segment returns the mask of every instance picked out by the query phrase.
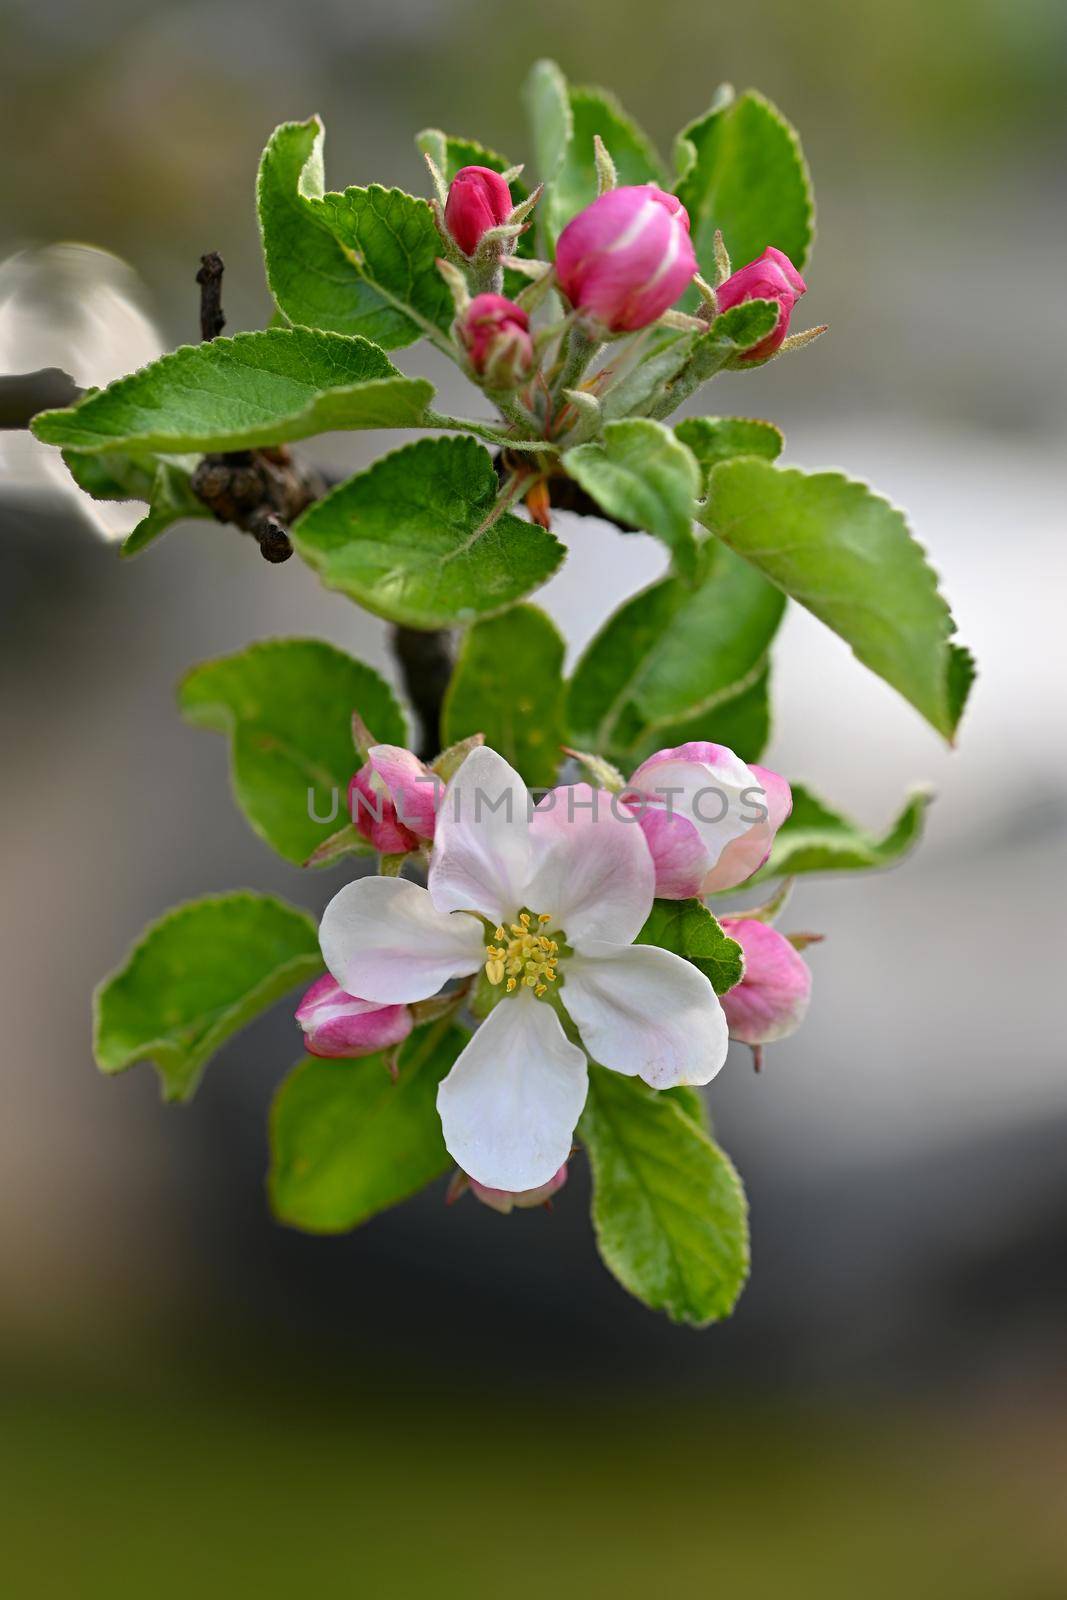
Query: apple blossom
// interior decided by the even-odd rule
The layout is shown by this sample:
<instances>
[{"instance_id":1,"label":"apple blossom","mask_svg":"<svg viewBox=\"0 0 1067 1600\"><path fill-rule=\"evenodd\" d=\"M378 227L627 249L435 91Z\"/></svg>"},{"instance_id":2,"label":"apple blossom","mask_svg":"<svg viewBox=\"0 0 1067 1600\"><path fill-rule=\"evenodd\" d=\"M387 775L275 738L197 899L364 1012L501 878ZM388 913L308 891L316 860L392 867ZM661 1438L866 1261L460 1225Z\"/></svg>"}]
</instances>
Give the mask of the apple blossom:
<instances>
[{"instance_id":1,"label":"apple blossom","mask_svg":"<svg viewBox=\"0 0 1067 1600\"><path fill-rule=\"evenodd\" d=\"M410 1034L414 1023L409 1009L403 1005L380 1005L345 992L331 975L325 974L307 990L294 1016L305 1034L305 1046L310 1054L328 1058L352 1058L366 1056L400 1043Z\"/></svg>"},{"instance_id":2,"label":"apple blossom","mask_svg":"<svg viewBox=\"0 0 1067 1600\"><path fill-rule=\"evenodd\" d=\"M741 761L729 747L698 741L657 751L632 774L622 798L637 814L655 864L657 898L675 899L697 897L732 888L749 878L767 860L776 832L792 810L792 797L787 781L768 769Z\"/></svg>"},{"instance_id":3,"label":"apple blossom","mask_svg":"<svg viewBox=\"0 0 1067 1600\"><path fill-rule=\"evenodd\" d=\"M484 382L487 388L505 390L517 387L531 376L535 363L533 342L529 332L529 318L526 312L514 302L499 294L485 293L475 297L457 321L455 331L465 350L473 370Z\"/></svg>"},{"instance_id":4,"label":"apple blossom","mask_svg":"<svg viewBox=\"0 0 1067 1600\"><path fill-rule=\"evenodd\" d=\"M433 837L437 795L442 787L441 782L417 756L400 746L375 745L366 750L367 760L349 782L349 811L353 822L363 836L382 854L406 854Z\"/></svg>"},{"instance_id":5,"label":"apple blossom","mask_svg":"<svg viewBox=\"0 0 1067 1600\"><path fill-rule=\"evenodd\" d=\"M723 930L742 946L746 966L742 980L722 998L729 1026L730 1037L755 1047L787 1037L799 1027L807 1012L811 990L811 973L807 964L787 938L766 922L742 917L721 918Z\"/></svg>"},{"instance_id":6,"label":"apple blossom","mask_svg":"<svg viewBox=\"0 0 1067 1600\"><path fill-rule=\"evenodd\" d=\"M500 174L486 167L471 165L458 170L449 187L445 208L445 223L452 238L465 255L473 256L483 235L492 228L507 222L513 208L512 196L508 184Z\"/></svg>"},{"instance_id":7,"label":"apple blossom","mask_svg":"<svg viewBox=\"0 0 1067 1600\"><path fill-rule=\"evenodd\" d=\"M652 909L656 871L642 829L615 797L582 784L550 791L535 809L522 778L495 752L483 746L468 755L450 783L439 809L426 890L401 878L367 877L345 886L326 908L319 933L326 965L342 987L386 1004L405 1004L430 997L449 981L481 970L500 997L440 1085L437 1100L446 1146L460 1167L485 1187L521 1192L545 1184L566 1160L588 1087L586 1052L567 1036L557 1006L561 1006L591 1057L605 1066L658 1087L709 1082L723 1064L727 1045L726 1019L710 981L693 963L658 947L633 944Z\"/></svg>"},{"instance_id":8,"label":"apple blossom","mask_svg":"<svg viewBox=\"0 0 1067 1600\"><path fill-rule=\"evenodd\" d=\"M605 193L566 224L557 243L555 265L558 283L572 306L603 328L616 333L638 330L648 325L674 304L692 280L698 264L689 234L689 215L678 199L653 184L620 187Z\"/></svg>"},{"instance_id":9,"label":"apple blossom","mask_svg":"<svg viewBox=\"0 0 1067 1600\"><path fill-rule=\"evenodd\" d=\"M795 302L806 292L806 283L787 255L769 245L760 256L728 277L716 290L716 302L719 313L748 301L757 299L776 300L780 308L777 323L769 335L744 355L744 361L762 360L774 354L785 340Z\"/></svg>"}]
</instances>

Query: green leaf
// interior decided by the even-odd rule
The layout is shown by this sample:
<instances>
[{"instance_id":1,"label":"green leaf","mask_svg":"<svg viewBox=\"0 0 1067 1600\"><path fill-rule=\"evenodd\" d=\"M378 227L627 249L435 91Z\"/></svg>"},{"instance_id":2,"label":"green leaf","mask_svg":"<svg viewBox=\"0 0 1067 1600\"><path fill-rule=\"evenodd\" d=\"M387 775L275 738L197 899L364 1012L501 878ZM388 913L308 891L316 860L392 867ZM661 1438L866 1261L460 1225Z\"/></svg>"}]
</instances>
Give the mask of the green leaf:
<instances>
[{"instance_id":1,"label":"green leaf","mask_svg":"<svg viewBox=\"0 0 1067 1600\"><path fill-rule=\"evenodd\" d=\"M778 833L768 862L749 883L763 882L770 878L814 872L856 871L885 868L899 861L919 841L925 822L925 813L933 797L929 790L917 789L908 796L901 812L885 834L878 838L834 811L800 785L792 785L793 811Z\"/></svg>"},{"instance_id":2,"label":"green leaf","mask_svg":"<svg viewBox=\"0 0 1067 1600\"><path fill-rule=\"evenodd\" d=\"M398 189L372 185L366 188L350 187L340 193L329 192L308 202L364 278L386 302L412 320L421 333L447 329L454 318L452 297L435 263L443 247L429 203Z\"/></svg>"},{"instance_id":3,"label":"green leaf","mask_svg":"<svg viewBox=\"0 0 1067 1600\"><path fill-rule=\"evenodd\" d=\"M295 639L267 641L191 669L179 687L179 706L190 723L230 735L234 795L254 830L286 859L300 865L347 820L348 783L359 762L352 740L352 713L357 710L380 743L405 744L405 720L389 686L376 671L323 641ZM339 812L330 815L339 798Z\"/></svg>"},{"instance_id":4,"label":"green leaf","mask_svg":"<svg viewBox=\"0 0 1067 1600\"><path fill-rule=\"evenodd\" d=\"M643 409L656 418L666 417L700 387L724 369L743 367L746 353L767 336L776 324L779 310L775 301L752 300L730 308L716 317L707 331L688 340L688 353L685 360L647 400Z\"/></svg>"},{"instance_id":5,"label":"green leaf","mask_svg":"<svg viewBox=\"0 0 1067 1600\"><path fill-rule=\"evenodd\" d=\"M698 1088L687 1085L676 1085L656 1092L667 1097L705 1134L711 1135L711 1120L704 1097Z\"/></svg>"},{"instance_id":6,"label":"green leaf","mask_svg":"<svg viewBox=\"0 0 1067 1600\"><path fill-rule=\"evenodd\" d=\"M770 102L751 90L736 98L727 86L718 92L709 111L680 132L674 149L678 175L676 192L689 213L693 240L704 277L714 282L714 231L721 228L735 270L752 261L770 244L783 251L801 270L807 259L814 231L814 207L810 179L795 131Z\"/></svg>"},{"instance_id":7,"label":"green leaf","mask_svg":"<svg viewBox=\"0 0 1067 1600\"><path fill-rule=\"evenodd\" d=\"M659 946L687 959L707 976L718 994L724 994L742 979L744 968L743 952L740 945L725 933L716 919L700 900L657 900L635 943Z\"/></svg>"},{"instance_id":8,"label":"green leaf","mask_svg":"<svg viewBox=\"0 0 1067 1600\"><path fill-rule=\"evenodd\" d=\"M758 761L769 740L771 725L769 690L770 669L767 664L754 680L735 694L716 703L711 709L679 722L656 727L637 737L631 751L632 764L636 765L658 750L698 741L725 745L746 762Z\"/></svg>"},{"instance_id":9,"label":"green leaf","mask_svg":"<svg viewBox=\"0 0 1067 1600\"><path fill-rule=\"evenodd\" d=\"M379 293L345 251L313 204L324 192L323 144L325 132L318 117L281 125L272 136L262 157L257 188L258 211L268 283L280 311L293 323L343 334L364 336L387 350L407 345L420 336L419 324Z\"/></svg>"},{"instance_id":10,"label":"green leaf","mask_svg":"<svg viewBox=\"0 0 1067 1600\"><path fill-rule=\"evenodd\" d=\"M428 380L404 378L378 347L365 340L303 328L262 330L180 348L65 410L41 413L32 424L38 438L73 451L225 451L295 441L326 430L413 426L419 422L434 391Z\"/></svg>"},{"instance_id":11,"label":"green leaf","mask_svg":"<svg viewBox=\"0 0 1067 1600\"><path fill-rule=\"evenodd\" d=\"M469 1038L459 1027L444 1022L416 1032L403 1046L396 1082L390 1077L383 1054L349 1062L306 1058L281 1085L273 1105L270 1124L272 1159L269 1184L272 1207L279 1220L312 1233L334 1233L352 1229L378 1212L405 1199L448 1170L451 1163L443 1141L436 1105L437 1087Z\"/></svg>"},{"instance_id":12,"label":"green leaf","mask_svg":"<svg viewBox=\"0 0 1067 1600\"><path fill-rule=\"evenodd\" d=\"M541 224L549 241L554 241L568 220L598 197L593 136L599 135L616 165L619 185L637 185L652 181L666 184L663 166L651 142L610 93L594 87L569 87L555 63L541 61L534 68L527 85L527 105L531 115L540 171L548 186L539 208Z\"/></svg>"},{"instance_id":13,"label":"green leaf","mask_svg":"<svg viewBox=\"0 0 1067 1600\"><path fill-rule=\"evenodd\" d=\"M466 633L444 704L442 736L446 747L481 731L487 744L506 758L531 787L551 787L556 781L564 733L562 719L564 688L562 674L565 645L556 627L542 611L532 605L522 605L474 625Z\"/></svg>"},{"instance_id":14,"label":"green leaf","mask_svg":"<svg viewBox=\"0 0 1067 1600\"><path fill-rule=\"evenodd\" d=\"M702 519L717 536L850 644L857 658L902 694L940 732L951 741L974 673L970 654L950 641L956 627L922 550L912 536L902 513L862 484L835 472L812 474L742 458L715 466Z\"/></svg>"},{"instance_id":15,"label":"green leaf","mask_svg":"<svg viewBox=\"0 0 1067 1600\"><path fill-rule=\"evenodd\" d=\"M136 555L176 522L189 519L209 519L213 515L193 491L191 479L198 457L164 459L153 455L138 456L116 453L97 455L64 451L63 459L76 483L95 499L120 501L146 501L149 505L148 513L129 534L121 548L122 557Z\"/></svg>"},{"instance_id":16,"label":"green leaf","mask_svg":"<svg viewBox=\"0 0 1067 1600\"><path fill-rule=\"evenodd\" d=\"M438 129L422 130L415 139L419 150L430 157L443 175L446 183L450 183L460 169L472 165L481 166L498 173L508 172L515 165L507 158L475 141L448 135ZM534 229L531 227L517 238L515 252L518 256L529 258L534 255ZM515 206L527 199L530 191L521 179L514 178L508 183ZM515 274L514 287L515 292L530 280Z\"/></svg>"},{"instance_id":17,"label":"green leaf","mask_svg":"<svg viewBox=\"0 0 1067 1600\"><path fill-rule=\"evenodd\" d=\"M674 433L690 450L700 466L702 478L701 494L706 494L711 471L720 462L740 456L757 456L773 461L779 456L784 445L784 439L779 429L767 421L734 417L690 417L675 425Z\"/></svg>"},{"instance_id":18,"label":"green leaf","mask_svg":"<svg viewBox=\"0 0 1067 1600\"><path fill-rule=\"evenodd\" d=\"M231 1035L295 987L319 975L323 968L315 923L307 914L271 897L239 892L194 901L175 909L147 928L120 968L100 985L94 997L94 1055L102 1072L115 1075L142 1060L151 1060L159 1075L166 1101L191 1099L207 1061Z\"/></svg>"},{"instance_id":19,"label":"green leaf","mask_svg":"<svg viewBox=\"0 0 1067 1600\"><path fill-rule=\"evenodd\" d=\"M652 1310L664 1310L671 1320L702 1327L731 1313L749 1270L747 1207L738 1175L727 1157L671 1097L650 1090L640 1081L591 1064L589 1096L578 1130L589 1154L594 1180L592 1218L601 1259L622 1285Z\"/></svg>"},{"instance_id":20,"label":"green leaf","mask_svg":"<svg viewBox=\"0 0 1067 1600\"><path fill-rule=\"evenodd\" d=\"M604 428L603 443L586 443L564 453L563 466L608 515L661 539L672 553L676 567L685 577L694 574L696 563L696 546L692 527L700 484L700 471L692 452L663 425L644 418L610 422Z\"/></svg>"},{"instance_id":21,"label":"green leaf","mask_svg":"<svg viewBox=\"0 0 1067 1600\"><path fill-rule=\"evenodd\" d=\"M507 512L498 513L498 481L489 453L470 436L422 440L391 454L337 488L303 514L292 530L293 543L329 587L340 589L381 617L418 628L449 626L502 610L546 581L563 559L564 549L550 533Z\"/></svg>"},{"instance_id":22,"label":"green leaf","mask_svg":"<svg viewBox=\"0 0 1067 1600\"><path fill-rule=\"evenodd\" d=\"M654 733L699 716L709 716L755 686L766 670L766 653L785 609L781 596L737 558L721 559L721 551L710 543L700 549L701 577L694 589L677 579L667 579L634 596L610 617L579 660L568 693L568 720L573 744L611 754L626 755Z\"/></svg>"}]
</instances>

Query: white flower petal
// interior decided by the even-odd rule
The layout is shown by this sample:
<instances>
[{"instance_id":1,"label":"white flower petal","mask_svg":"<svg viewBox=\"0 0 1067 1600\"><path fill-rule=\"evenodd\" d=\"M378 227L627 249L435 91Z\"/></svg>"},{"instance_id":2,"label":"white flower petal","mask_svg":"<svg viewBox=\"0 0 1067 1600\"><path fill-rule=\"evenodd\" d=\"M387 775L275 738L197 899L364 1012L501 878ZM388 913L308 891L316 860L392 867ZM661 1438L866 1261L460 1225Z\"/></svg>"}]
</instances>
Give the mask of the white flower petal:
<instances>
[{"instance_id":1,"label":"white flower petal","mask_svg":"<svg viewBox=\"0 0 1067 1600\"><path fill-rule=\"evenodd\" d=\"M473 917L437 911L427 891L405 879L365 876L345 886L327 905L320 924L320 943L327 968L345 991L382 1004L400 1004L426 998L436 993L449 979L474 973L485 959L483 926Z\"/></svg>"},{"instance_id":2,"label":"white flower petal","mask_svg":"<svg viewBox=\"0 0 1067 1600\"><path fill-rule=\"evenodd\" d=\"M598 1062L625 1075L638 1075L656 1089L682 1084L702 1085L710 1081L723 1065L729 1044L726 1018L710 981L693 964L674 954L654 946L619 947L595 942L567 961L561 997L591 1056Z\"/></svg>"},{"instance_id":3,"label":"white flower petal","mask_svg":"<svg viewBox=\"0 0 1067 1600\"><path fill-rule=\"evenodd\" d=\"M490 1188L521 1192L548 1182L569 1157L573 1133L585 1101L589 1081L584 1051L568 1041L554 1010L527 990L500 1001L471 1039L438 1089L437 1101L446 1147L457 1163L471 1178Z\"/></svg>"},{"instance_id":4,"label":"white flower petal","mask_svg":"<svg viewBox=\"0 0 1067 1600\"><path fill-rule=\"evenodd\" d=\"M487 747L478 747L467 756L447 788L437 815L428 887L435 906L442 912L466 910L479 912L495 922L511 920L522 905L531 865L530 816L533 805L523 780L501 756Z\"/></svg>"},{"instance_id":5,"label":"white flower petal","mask_svg":"<svg viewBox=\"0 0 1067 1600\"><path fill-rule=\"evenodd\" d=\"M655 883L655 867L641 827L627 807L613 803L613 795L583 784L556 788L538 804L531 826L535 860L526 900L532 911L549 913L572 945L580 947L588 940L608 939L614 944L627 944L636 937L652 909Z\"/></svg>"}]
</instances>

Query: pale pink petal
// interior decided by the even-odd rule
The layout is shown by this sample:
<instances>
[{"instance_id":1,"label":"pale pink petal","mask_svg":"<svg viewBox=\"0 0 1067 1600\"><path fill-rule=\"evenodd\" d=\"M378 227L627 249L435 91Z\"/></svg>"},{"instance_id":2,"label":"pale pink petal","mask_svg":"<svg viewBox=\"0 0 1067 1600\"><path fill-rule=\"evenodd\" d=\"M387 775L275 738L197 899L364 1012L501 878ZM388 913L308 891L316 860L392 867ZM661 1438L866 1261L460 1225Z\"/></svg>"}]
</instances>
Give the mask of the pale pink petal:
<instances>
[{"instance_id":1,"label":"pale pink petal","mask_svg":"<svg viewBox=\"0 0 1067 1600\"><path fill-rule=\"evenodd\" d=\"M656 898L677 900L700 896L707 872L707 850L694 824L677 815L668 816L662 809L648 807L634 807L654 865Z\"/></svg>"},{"instance_id":2,"label":"pale pink petal","mask_svg":"<svg viewBox=\"0 0 1067 1600\"><path fill-rule=\"evenodd\" d=\"M741 944L746 962L743 979L722 998L731 1037L753 1046L770 1043L792 1034L804 1020L811 996L811 973L807 964L786 938L770 925L757 920L742 918L722 918L724 932Z\"/></svg>"},{"instance_id":3,"label":"pale pink petal","mask_svg":"<svg viewBox=\"0 0 1067 1600\"><path fill-rule=\"evenodd\" d=\"M346 885L327 905L320 924L320 944L327 967L344 991L384 1004L401 1004L430 997L452 978L469 975L481 966L485 958L484 928L474 917L437 911L427 891L402 878L366 877Z\"/></svg>"},{"instance_id":4,"label":"pale pink petal","mask_svg":"<svg viewBox=\"0 0 1067 1600\"><path fill-rule=\"evenodd\" d=\"M422 839L432 839L434 835L436 801L444 786L417 756L401 746L379 745L371 748L367 755L368 762L384 783L394 804L399 822Z\"/></svg>"},{"instance_id":5,"label":"pale pink petal","mask_svg":"<svg viewBox=\"0 0 1067 1600\"><path fill-rule=\"evenodd\" d=\"M704 1085L716 1075L726 1058L728 1037L725 1015L709 979L688 960L654 946L616 947L606 943L593 943L567 961L561 997L590 1055L601 1064L628 1076L638 1075L656 1089L682 1084Z\"/></svg>"},{"instance_id":6,"label":"pale pink petal","mask_svg":"<svg viewBox=\"0 0 1067 1600\"><path fill-rule=\"evenodd\" d=\"M563 929L572 946L601 937L620 944L630 943L648 918L654 896L655 869L641 829L630 811L611 793L583 784L552 789L537 806L531 826L535 862L525 901L531 911L552 916L550 927Z\"/></svg>"},{"instance_id":7,"label":"pale pink petal","mask_svg":"<svg viewBox=\"0 0 1067 1600\"><path fill-rule=\"evenodd\" d=\"M480 913L495 923L512 919L523 904L532 861L530 834L531 799L522 778L500 755L487 747L478 747L467 756L449 784L437 814L433 854L428 881L429 892L438 911L468 910Z\"/></svg>"},{"instance_id":8,"label":"pale pink petal","mask_svg":"<svg viewBox=\"0 0 1067 1600\"><path fill-rule=\"evenodd\" d=\"M574 1130L586 1098L588 1075L584 1052L568 1040L552 1007L524 990L499 1002L465 1048L439 1087L437 1100L446 1146L453 1159L471 1178L489 1188L523 1192L547 1183L567 1160Z\"/></svg>"},{"instance_id":9,"label":"pale pink petal","mask_svg":"<svg viewBox=\"0 0 1067 1600\"><path fill-rule=\"evenodd\" d=\"M547 1182L533 1189L516 1192L488 1187L471 1179L469 1183L470 1191L481 1203L503 1214L508 1214L514 1209L526 1209L545 1205L566 1183L568 1172L564 1163Z\"/></svg>"},{"instance_id":10,"label":"pale pink petal","mask_svg":"<svg viewBox=\"0 0 1067 1600\"><path fill-rule=\"evenodd\" d=\"M412 1032L413 1022L410 1010L404 1005L381 1005L344 992L331 974L326 974L308 989L294 1015L305 1035L305 1047L310 1054L326 1058L360 1058L401 1043Z\"/></svg>"},{"instance_id":11,"label":"pale pink petal","mask_svg":"<svg viewBox=\"0 0 1067 1600\"><path fill-rule=\"evenodd\" d=\"M704 895L725 890L743 883L765 863L770 853L777 831L792 811L792 796L788 782L777 773L753 764L749 769L756 785L762 792L761 803L767 814L766 819L753 825L745 834L729 843L705 878L699 892Z\"/></svg>"}]
</instances>

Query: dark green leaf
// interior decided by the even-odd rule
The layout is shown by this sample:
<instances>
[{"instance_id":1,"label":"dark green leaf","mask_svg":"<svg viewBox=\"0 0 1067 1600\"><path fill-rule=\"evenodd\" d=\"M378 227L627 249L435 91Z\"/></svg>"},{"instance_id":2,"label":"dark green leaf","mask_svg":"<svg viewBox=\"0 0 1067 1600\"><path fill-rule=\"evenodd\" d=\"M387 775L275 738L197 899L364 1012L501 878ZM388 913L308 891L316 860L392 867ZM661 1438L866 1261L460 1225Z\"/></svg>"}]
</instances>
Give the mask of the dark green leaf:
<instances>
[{"instance_id":1,"label":"dark green leaf","mask_svg":"<svg viewBox=\"0 0 1067 1600\"><path fill-rule=\"evenodd\" d=\"M834 472L811 474L753 459L740 459L715 466L702 521L773 583L803 604L851 645L856 657L902 694L935 728L951 740L974 672L969 654L950 641L956 628L936 579L901 512L863 485Z\"/></svg>"},{"instance_id":2,"label":"dark green leaf","mask_svg":"<svg viewBox=\"0 0 1067 1600\"><path fill-rule=\"evenodd\" d=\"M676 191L690 215L692 236L704 277L714 282L714 231L721 228L735 270L752 261L770 244L783 251L801 269L807 260L814 229L814 208L809 176L795 131L768 100L751 90L736 98L729 87L720 90L708 112L685 128L676 140L675 157L679 175Z\"/></svg>"},{"instance_id":3,"label":"dark green leaf","mask_svg":"<svg viewBox=\"0 0 1067 1600\"><path fill-rule=\"evenodd\" d=\"M352 713L357 710L379 743L405 744L405 721L391 690L377 672L326 643L313 640L275 640L256 644L238 653L193 668L180 685L179 705L187 721L230 735L233 786L236 799L256 832L286 859L300 865L347 820L348 783L359 762L352 740Z\"/></svg>"},{"instance_id":4,"label":"dark green leaf","mask_svg":"<svg viewBox=\"0 0 1067 1600\"><path fill-rule=\"evenodd\" d=\"M681 901L655 900L650 916L634 942L659 946L689 960L712 982L717 994L724 994L742 979L744 967L741 945L726 935L716 919L699 899Z\"/></svg>"},{"instance_id":5,"label":"dark green leaf","mask_svg":"<svg viewBox=\"0 0 1067 1600\"><path fill-rule=\"evenodd\" d=\"M696 546L692 529L696 498L700 490L700 471L694 456L666 426L649 419L635 418L607 423L601 443L585 443L564 453L563 464L569 474L587 491L607 515L661 539L672 553L676 569L685 576L693 575L696 563Z\"/></svg>"},{"instance_id":6,"label":"dark green leaf","mask_svg":"<svg viewBox=\"0 0 1067 1600\"><path fill-rule=\"evenodd\" d=\"M767 421L734 417L690 417L675 425L674 433L689 449L700 465L702 477L702 493L706 493L711 471L720 462L740 456L758 456L773 461L779 456L784 445L784 439L779 429Z\"/></svg>"},{"instance_id":7,"label":"dark green leaf","mask_svg":"<svg viewBox=\"0 0 1067 1600\"><path fill-rule=\"evenodd\" d=\"M377 615L418 628L445 627L504 609L542 584L563 560L564 549L551 534L507 512L496 514L499 486L489 453L469 436L423 440L391 454L343 484L303 514L291 532L297 551L318 570L327 587L341 589Z\"/></svg>"},{"instance_id":8,"label":"dark green leaf","mask_svg":"<svg viewBox=\"0 0 1067 1600\"><path fill-rule=\"evenodd\" d=\"M738 1175L725 1155L671 1097L650 1090L640 1081L591 1064L589 1096L578 1130L590 1156L594 1180L592 1215L600 1256L622 1285L651 1309L664 1310L673 1321L701 1326L729 1315L742 1289L749 1266L747 1207Z\"/></svg>"},{"instance_id":9,"label":"dark green leaf","mask_svg":"<svg viewBox=\"0 0 1067 1600\"><path fill-rule=\"evenodd\" d=\"M553 786L561 757L564 641L549 618L535 606L521 605L472 626L465 637L444 705L442 737L447 746L481 731L487 744L505 757L532 788Z\"/></svg>"},{"instance_id":10,"label":"dark green leaf","mask_svg":"<svg viewBox=\"0 0 1067 1600\"><path fill-rule=\"evenodd\" d=\"M151 1060L159 1075L166 1101L189 1100L209 1059L229 1037L292 989L320 974L323 968L315 923L307 914L270 897L240 892L199 900L174 909L147 929L124 963L96 992L94 1003L94 1052L99 1068L108 1075L120 1072L141 1060Z\"/></svg>"},{"instance_id":11,"label":"dark green leaf","mask_svg":"<svg viewBox=\"0 0 1067 1600\"><path fill-rule=\"evenodd\" d=\"M326 430L413 426L420 421L434 390L428 380L403 377L378 347L365 340L301 327L246 333L178 349L68 409L39 414L32 427L40 439L73 451L225 451L295 441Z\"/></svg>"},{"instance_id":12,"label":"dark green leaf","mask_svg":"<svg viewBox=\"0 0 1067 1600\"><path fill-rule=\"evenodd\" d=\"M746 762L758 761L770 738L771 720L769 693L770 668L767 664L751 684L694 717L636 734L631 754L631 764L636 765L658 750L693 742L710 742L726 746ZM625 736L626 730L620 720L618 735Z\"/></svg>"},{"instance_id":13,"label":"dark green leaf","mask_svg":"<svg viewBox=\"0 0 1067 1600\"><path fill-rule=\"evenodd\" d=\"M268 282L280 311L293 323L350 335L362 335L388 350L409 344L420 335L418 324L376 290L345 251L313 204L324 192L323 146L324 130L317 116L305 121L282 124L271 137L261 161L257 192L259 217Z\"/></svg>"},{"instance_id":14,"label":"dark green leaf","mask_svg":"<svg viewBox=\"0 0 1067 1600\"><path fill-rule=\"evenodd\" d=\"M793 809L790 817L778 832L769 862L750 883L763 882L770 878L812 872L855 871L888 867L902 858L918 841L924 825L926 810L933 797L928 790L917 790L909 796L898 817L882 837L875 836L828 807L800 785L792 785Z\"/></svg>"},{"instance_id":15,"label":"dark green leaf","mask_svg":"<svg viewBox=\"0 0 1067 1600\"><path fill-rule=\"evenodd\" d=\"M459 1027L443 1022L415 1032L402 1048L396 1082L391 1078L382 1054L358 1060L304 1059L282 1084L272 1107L270 1192L273 1209L281 1221L313 1233L345 1232L418 1191L450 1168L436 1107L437 1088L469 1037Z\"/></svg>"}]
</instances>

